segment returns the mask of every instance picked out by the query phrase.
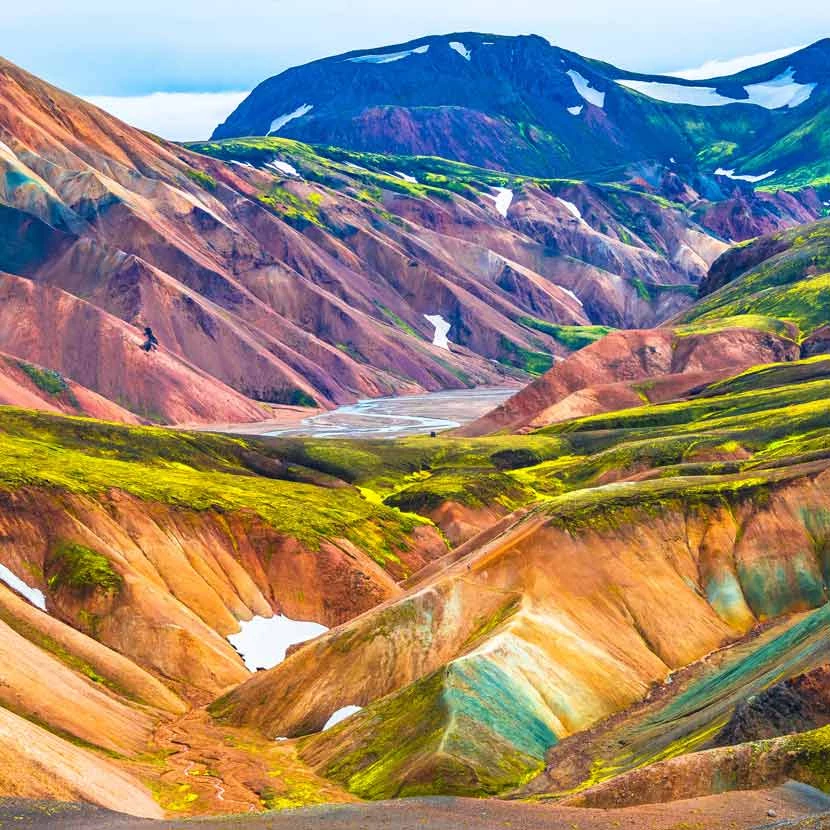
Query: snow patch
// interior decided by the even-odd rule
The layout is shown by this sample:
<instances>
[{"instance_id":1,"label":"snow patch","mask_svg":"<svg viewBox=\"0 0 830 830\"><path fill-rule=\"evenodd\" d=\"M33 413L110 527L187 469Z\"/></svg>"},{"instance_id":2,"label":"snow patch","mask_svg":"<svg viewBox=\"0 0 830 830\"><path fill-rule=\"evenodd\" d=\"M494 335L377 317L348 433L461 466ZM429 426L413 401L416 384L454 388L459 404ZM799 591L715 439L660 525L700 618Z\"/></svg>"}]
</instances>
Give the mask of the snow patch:
<instances>
[{"instance_id":1,"label":"snow patch","mask_svg":"<svg viewBox=\"0 0 830 830\"><path fill-rule=\"evenodd\" d=\"M582 215L578 207L574 203L564 199L558 196L557 199L576 219L580 220L582 219Z\"/></svg>"},{"instance_id":2,"label":"snow patch","mask_svg":"<svg viewBox=\"0 0 830 830\"><path fill-rule=\"evenodd\" d=\"M571 69L566 72L571 79L578 94L586 101L591 104L600 108L604 108L605 97L605 93L596 89L591 86L591 82L575 70Z\"/></svg>"},{"instance_id":3,"label":"snow patch","mask_svg":"<svg viewBox=\"0 0 830 830\"><path fill-rule=\"evenodd\" d=\"M296 177L301 178L300 174L294 166L289 163L278 160L266 163L266 167L270 167L280 173Z\"/></svg>"},{"instance_id":4,"label":"snow patch","mask_svg":"<svg viewBox=\"0 0 830 830\"><path fill-rule=\"evenodd\" d=\"M456 52L467 61L470 61L472 53L462 42L453 41L448 44L450 49L454 50Z\"/></svg>"},{"instance_id":5,"label":"snow patch","mask_svg":"<svg viewBox=\"0 0 830 830\"><path fill-rule=\"evenodd\" d=\"M494 189L496 190L496 195L485 194L494 201L497 212L506 219L514 197L513 191L507 188L499 187Z\"/></svg>"},{"instance_id":6,"label":"snow patch","mask_svg":"<svg viewBox=\"0 0 830 830\"><path fill-rule=\"evenodd\" d=\"M348 705L334 712L330 717L324 726L322 731L325 731L335 726L346 719L359 712L362 711L362 707L354 705Z\"/></svg>"},{"instance_id":7,"label":"snow patch","mask_svg":"<svg viewBox=\"0 0 830 830\"><path fill-rule=\"evenodd\" d=\"M424 317L434 326L435 330L432 344L438 347L448 351L450 350L447 336L451 328L451 324L445 320L441 315L429 315L425 314Z\"/></svg>"},{"instance_id":8,"label":"snow patch","mask_svg":"<svg viewBox=\"0 0 830 830\"><path fill-rule=\"evenodd\" d=\"M581 114L584 108L583 104L582 105L574 106L567 108L568 113L574 116L577 116Z\"/></svg>"},{"instance_id":9,"label":"snow patch","mask_svg":"<svg viewBox=\"0 0 830 830\"><path fill-rule=\"evenodd\" d=\"M399 171L394 171L394 175L409 183L416 184L418 183L418 180L414 177L403 172Z\"/></svg>"},{"instance_id":10,"label":"snow patch","mask_svg":"<svg viewBox=\"0 0 830 830\"><path fill-rule=\"evenodd\" d=\"M246 666L251 672L261 668L269 669L283 662L288 648L315 638L328 631L327 627L315 622L296 621L282 615L276 615L271 618L257 617L240 623L240 632L226 637L241 655Z\"/></svg>"},{"instance_id":11,"label":"snow patch","mask_svg":"<svg viewBox=\"0 0 830 830\"><path fill-rule=\"evenodd\" d=\"M720 96L712 87L685 86L667 83L635 80L619 79L617 83L622 86L640 93L653 99L671 103L706 107L715 106L721 106L736 101Z\"/></svg>"},{"instance_id":12,"label":"snow patch","mask_svg":"<svg viewBox=\"0 0 830 830\"><path fill-rule=\"evenodd\" d=\"M751 183L757 183L773 176L778 170L772 170L760 175L740 174L736 174L734 169L717 168L714 175L723 176L733 180L744 181Z\"/></svg>"},{"instance_id":13,"label":"snow patch","mask_svg":"<svg viewBox=\"0 0 830 830\"><path fill-rule=\"evenodd\" d=\"M4 565L0 564L0 581L1 581L28 600L31 604L40 609L46 612L46 603L44 594L39 590L31 587L18 577Z\"/></svg>"},{"instance_id":14,"label":"snow patch","mask_svg":"<svg viewBox=\"0 0 830 830\"><path fill-rule=\"evenodd\" d=\"M581 299L571 290L561 285L555 284L557 288L558 288L562 291L567 294L571 297L581 306L583 306Z\"/></svg>"},{"instance_id":15,"label":"snow patch","mask_svg":"<svg viewBox=\"0 0 830 830\"><path fill-rule=\"evenodd\" d=\"M428 44L413 49L399 52L379 54L369 54L348 58L346 62L376 64L381 65L396 62L404 59L416 54L426 54L429 50L430 46Z\"/></svg>"},{"instance_id":16,"label":"snow patch","mask_svg":"<svg viewBox=\"0 0 830 830\"><path fill-rule=\"evenodd\" d=\"M746 86L745 89L749 96L749 102L753 103L768 109L793 108L798 106L808 100L816 86L816 83L802 84L797 83L794 79L795 71L791 66L788 70L770 81Z\"/></svg>"},{"instance_id":17,"label":"snow patch","mask_svg":"<svg viewBox=\"0 0 830 830\"><path fill-rule=\"evenodd\" d=\"M721 95L714 87L698 86L689 86L660 82L619 79L616 83L654 99L670 103L708 107L732 104L752 104L772 110L783 108L794 108L808 100L816 86L816 83L800 84L794 80L794 68L790 69L769 81L744 87L748 97L744 99L735 99Z\"/></svg>"},{"instance_id":18,"label":"snow patch","mask_svg":"<svg viewBox=\"0 0 830 830\"><path fill-rule=\"evenodd\" d=\"M310 112L313 108L313 104L303 104L292 112L284 114L274 119L271 124L269 129L268 136L277 132L291 121L304 116Z\"/></svg>"}]
</instances>

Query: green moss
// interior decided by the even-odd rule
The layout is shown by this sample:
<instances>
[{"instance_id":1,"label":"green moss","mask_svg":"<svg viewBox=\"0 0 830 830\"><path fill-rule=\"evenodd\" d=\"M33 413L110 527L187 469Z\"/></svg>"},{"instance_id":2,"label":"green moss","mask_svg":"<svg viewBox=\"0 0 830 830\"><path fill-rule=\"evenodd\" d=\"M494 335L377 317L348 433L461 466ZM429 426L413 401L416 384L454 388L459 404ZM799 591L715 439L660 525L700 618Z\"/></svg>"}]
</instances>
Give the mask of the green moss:
<instances>
[{"instance_id":1,"label":"green moss","mask_svg":"<svg viewBox=\"0 0 830 830\"><path fill-rule=\"evenodd\" d=\"M202 188L211 192L215 191L218 185L216 179L207 173L197 168L188 167L185 171L185 173L188 177Z\"/></svg>"},{"instance_id":2,"label":"green moss","mask_svg":"<svg viewBox=\"0 0 830 830\"><path fill-rule=\"evenodd\" d=\"M500 347L503 355L498 359L504 364L518 368L533 376L541 375L548 371L553 365L553 356L547 353L530 350L512 341L504 336L500 336Z\"/></svg>"},{"instance_id":3,"label":"green moss","mask_svg":"<svg viewBox=\"0 0 830 830\"><path fill-rule=\"evenodd\" d=\"M55 371L41 368L25 362L19 361L17 365L32 381L40 390L50 395L57 396L68 391L69 387L67 382L61 374Z\"/></svg>"},{"instance_id":4,"label":"green moss","mask_svg":"<svg viewBox=\"0 0 830 830\"><path fill-rule=\"evenodd\" d=\"M59 541L54 547L50 557L48 583L51 590L56 591L64 587L83 592L100 591L110 594L117 594L121 589L123 582L122 578L113 568L109 560L103 555L82 544L69 541Z\"/></svg>"},{"instance_id":5,"label":"green moss","mask_svg":"<svg viewBox=\"0 0 830 830\"><path fill-rule=\"evenodd\" d=\"M345 487L334 493L322 467L339 468L338 464L319 464L319 472L301 467L304 458L314 467L314 447L297 452L298 443L234 439L206 434L118 426L91 421L0 409L0 448L5 462L0 468L0 490L34 486L95 496L116 488L142 499L215 514L243 511L259 516L264 522L315 550L324 539L347 538L381 564L396 561L398 552L409 549L411 532L421 521L383 505L369 504L353 488ZM337 446L320 444L320 453L336 453ZM383 460L369 456L374 464L381 466Z\"/></svg>"},{"instance_id":6,"label":"green moss","mask_svg":"<svg viewBox=\"0 0 830 830\"><path fill-rule=\"evenodd\" d=\"M511 509L535 500L535 494L507 475L493 471L472 468L460 470L443 469L428 478L412 484L396 492L385 500L387 504L412 513L428 513L450 500L472 508L499 505Z\"/></svg>"},{"instance_id":7,"label":"green moss","mask_svg":"<svg viewBox=\"0 0 830 830\"><path fill-rule=\"evenodd\" d=\"M550 335L558 342L567 348L576 351L585 347L597 341L615 329L605 326L578 326L553 324L540 319L527 316L519 317L517 322L529 328L537 330Z\"/></svg>"},{"instance_id":8,"label":"green moss","mask_svg":"<svg viewBox=\"0 0 830 830\"><path fill-rule=\"evenodd\" d=\"M418 333L407 323L395 313L382 304L376 301L375 303L378 309L385 318L397 328L407 334L413 337L419 337Z\"/></svg>"}]
</instances>

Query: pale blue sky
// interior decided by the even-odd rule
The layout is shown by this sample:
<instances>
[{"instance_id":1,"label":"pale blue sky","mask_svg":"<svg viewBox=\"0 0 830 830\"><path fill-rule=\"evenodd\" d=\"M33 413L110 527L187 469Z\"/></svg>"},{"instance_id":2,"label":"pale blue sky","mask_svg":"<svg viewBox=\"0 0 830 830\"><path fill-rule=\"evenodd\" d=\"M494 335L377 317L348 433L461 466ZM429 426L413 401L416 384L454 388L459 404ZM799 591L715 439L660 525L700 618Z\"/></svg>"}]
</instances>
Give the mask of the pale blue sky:
<instances>
[{"instance_id":1,"label":"pale blue sky","mask_svg":"<svg viewBox=\"0 0 830 830\"><path fill-rule=\"evenodd\" d=\"M82 95L138 95L156 91L201 91L244 90L290 66L338 52L398 42L423 35L463 30L490 31L504 34L537 33L562 46L639 71L665 71L699 65L708 60L762 52L811 42L830 34L830 3L808 0L662 0L559 0L416 0L167 0L31 0L4 4L0 32L1 54L56 84Z\"/></svg>"}]
</instances>

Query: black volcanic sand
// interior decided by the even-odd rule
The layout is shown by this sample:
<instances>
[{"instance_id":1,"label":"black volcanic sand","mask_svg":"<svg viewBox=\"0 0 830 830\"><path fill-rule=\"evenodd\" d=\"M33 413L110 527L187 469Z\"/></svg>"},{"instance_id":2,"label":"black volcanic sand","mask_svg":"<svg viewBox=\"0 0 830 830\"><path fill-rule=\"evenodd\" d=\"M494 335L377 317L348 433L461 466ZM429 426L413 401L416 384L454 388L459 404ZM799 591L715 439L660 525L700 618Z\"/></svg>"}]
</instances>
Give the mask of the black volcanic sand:
<instances>
[{"instance_id":1,"label":"black volcanic sand","mask_svg":"<svg viewBox=\"0 0 830 830\"><path fill-rule=\"evenodd\" d=\"M248 816L231 816L209 819L151 821L133 818L86 805L0 798L0 829L16 828L55 830L231 830L405 830L457 830L462 827L483 830L659 830L741 830L745 828L794 826L790 822L830 808L830 798L810 788L790 784L770 791L729 793L692 800L614 810L583 809L505 801L431 797L405 800L319 807ZM804 827L825 827L824 823L817 821Z\"/></svg>"}]
</instances>

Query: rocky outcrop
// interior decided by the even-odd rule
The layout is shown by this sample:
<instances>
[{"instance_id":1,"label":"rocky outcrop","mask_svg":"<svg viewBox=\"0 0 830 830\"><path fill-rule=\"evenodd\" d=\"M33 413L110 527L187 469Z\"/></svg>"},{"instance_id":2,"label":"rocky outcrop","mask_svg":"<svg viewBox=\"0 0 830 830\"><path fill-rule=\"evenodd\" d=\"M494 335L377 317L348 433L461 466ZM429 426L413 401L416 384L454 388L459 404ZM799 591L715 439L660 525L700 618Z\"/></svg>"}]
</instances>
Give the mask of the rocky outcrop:
<instances>
[{"instance_id":1,"label":"rocky outcrop","mask_svg":"<svg viewBox=\"0 0 830 830\"><path fill-rule=\"evenodd\" d=\"M739 705L730 720L718 734L714 741L717 746L729 746L799 732L807 732L826 725L830 722L830 666L824 665L811 671L783 681L744 701Z\"/></svg>"}]
</instances>

